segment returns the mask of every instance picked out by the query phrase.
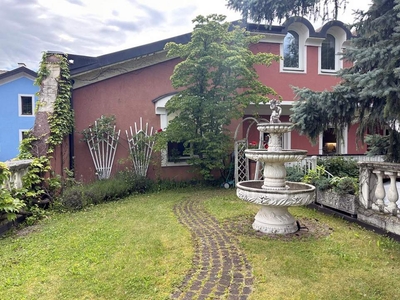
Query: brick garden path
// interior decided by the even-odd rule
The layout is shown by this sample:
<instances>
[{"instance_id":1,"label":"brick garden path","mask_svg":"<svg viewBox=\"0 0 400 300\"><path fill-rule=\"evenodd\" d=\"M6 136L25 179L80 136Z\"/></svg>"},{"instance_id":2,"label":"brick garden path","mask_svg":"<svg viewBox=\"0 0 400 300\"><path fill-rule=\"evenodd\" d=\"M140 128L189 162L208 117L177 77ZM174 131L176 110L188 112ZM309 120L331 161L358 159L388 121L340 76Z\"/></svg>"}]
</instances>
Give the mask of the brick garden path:
<instances>
[{"instance_id":1,"label":"brick garden path","mask_svg":"<svg viewBox=\"0 0 400 300\"><path fill-rule=\"evenodd\" d=\"M171 297L173 299L185 300L194 299L200 300L205 299L228 299L236 300L247 299L250 293L253 280L251 267L247 261L244 254L239 248L237 241L229 232L222 227L216 219L206 212L200 200L187 200L181 202L174 207L175 213L178 217L180 222L189 228L195 243L195 252L192 264L192 268L189 272L179 288Z\"/></svg>"}]
</instances>

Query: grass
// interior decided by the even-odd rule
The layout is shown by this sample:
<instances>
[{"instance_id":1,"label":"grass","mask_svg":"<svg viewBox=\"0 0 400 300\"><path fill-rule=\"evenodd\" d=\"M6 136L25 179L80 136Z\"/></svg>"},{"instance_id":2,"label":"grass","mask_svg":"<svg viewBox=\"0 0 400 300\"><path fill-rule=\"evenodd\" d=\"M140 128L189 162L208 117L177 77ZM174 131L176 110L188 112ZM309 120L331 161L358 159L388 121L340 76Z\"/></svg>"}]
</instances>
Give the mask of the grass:
<instances>
[{"instance_id":1,"label":"grass","mask_svg":"<svg viewBox=\"0 0 400 300\"><path fill-rule=\"evenodd\" d=\"M308 236L302 239L286 239L256 236L250 228L251 220L257 210L255 206L237 199L233 190L211 189L186 189L129 197L121 201L103 204L76 213L54 214L37 226L27 228L0 240L0 299L167 299L176 286L180 284L190 267L193 251L189 231L178 223L172 209L176 203L196 192L202 196L206 209L224 224L239 224L239 230L235 235L252 265L255 281L250 299L399 299L398 279L400 275L400 245L392 240L362 229L345 221L305 208L295 208L290 211L299 219L318 220L318 224L328 227L330 235Z\"/></svg>"},{"instance_id":2,"label":"grass","mask_svg":"<svg viewBox=\"0 0 400 300\"><path fill-rule=\"evenodd\" d=\"M104 204L76 213L55 215L41 224L32 232L25 236L15 235L1 240L0 253L2 260L0 266L0 299L166 299L174 286L179 284L186 272L190 267L192 252L189 232L178 223L172 211L172 207L180 198L180 193L165 193L128 198L123 201Z\"/></svg>"},{"instance_id":3,"label":"grass","mask_svg":"<svg viewBox=\"0 0 400 300\"><path fill-rule=\"evenodd\" d=\"M396 299L400 299L400 290L396 288L400 274L400 243L361 228L355 224L351 224L341 219L325 215L309 208L291 208L290 211L299 219L314 220L330 229L330 234L326 236L312 237L290 240L279 238L259 237L254 234L238 235L248 257L252 264L255 278L255 289L250 299ZM209 211L219 217L221 222L229 216L233 216L233 220L241 217L239 206L233 198L224 196L218 199L209 199L206 203Z\"/></svg>"}]
</instances>

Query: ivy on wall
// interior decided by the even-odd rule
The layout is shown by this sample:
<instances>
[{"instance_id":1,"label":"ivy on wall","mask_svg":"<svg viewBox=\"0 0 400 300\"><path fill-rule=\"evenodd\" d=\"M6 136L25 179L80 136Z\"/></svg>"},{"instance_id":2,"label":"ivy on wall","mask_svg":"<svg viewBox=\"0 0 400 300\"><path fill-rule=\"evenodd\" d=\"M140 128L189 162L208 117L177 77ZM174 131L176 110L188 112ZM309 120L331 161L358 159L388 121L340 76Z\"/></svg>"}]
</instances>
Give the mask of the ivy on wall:
<instances>
[{"instance_id":1,"label":"ivy on wall","mask_svg":"<svg viewBox=\"0 0 400 300\"><path fill-rule=\"evenodd\" d=\"M22 207L32 208L32 212L37 211L36 204L45 198L52 198L50 194L60 188L60 180L58 177L44 176L50 172L50 158L56 146L61 145L66 136L72 133L74 122L74 114L71 105L71 82L67 56L58 54L52 54L51 58L47 53L43 53L42 58L34 85L42 86L45 79L50 75L50 71L47 67L48 64L57 63L60 68L60 74L57 79L57 93L56 98L53 104L53 110L47 116L50 132L38 137L31 134L20 143L20 153L17 159L33 159L27 173L23 178L23 188L10 191L1 186L4 181L11 175L7 167L0 164L0 218L4 213L8 219L15 219L17 213ZM34 145L39 142L47 144L47 153L44 155L39 154L35 155ZM37 101L37 110L43 105L43 101ZM47 140L43 139L47 136Z\"/></svg>"},{"instance_id":2,"label":"ivy on wall","mask_svg":"<svg viewBox=\"0 0 400 300\"><path fill-rule=\"evenodd\" d=\"M71 88L72 88L67 57L65 55L53 54L57 59L57 62L60 67L60 75L57 79L58 84L57 95L53 108L53 113L48 116L48 120L50 128L50 135L47 141L49 148L48 153L53 152L55 147L63 142L64 137L72 132L74 124L74 114L72 109L70 100L71 98ZM35 83L36 85L40 86L45 78L46 79L50 72L47 68L47 56L44 52Z\"/></svg>"}]
</instances>

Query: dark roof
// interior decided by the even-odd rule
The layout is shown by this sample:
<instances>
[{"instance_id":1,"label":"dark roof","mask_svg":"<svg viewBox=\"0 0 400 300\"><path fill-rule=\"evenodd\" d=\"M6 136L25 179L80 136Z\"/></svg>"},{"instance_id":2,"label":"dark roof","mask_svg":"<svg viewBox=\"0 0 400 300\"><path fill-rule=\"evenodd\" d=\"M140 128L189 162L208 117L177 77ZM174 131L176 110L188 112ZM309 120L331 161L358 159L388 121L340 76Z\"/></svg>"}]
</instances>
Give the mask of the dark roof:
<instances>
[{"instance_id":1,"label":"dark roof","mask_svg":"<svg viewBox=\"0 0 400 300\"><path fill-rule=\"evenodd\" d=\"M288 19L280 26L272 25L252 24L248 24L247 27L248 30L254 32L276 34L287 34L290 25L297 22L302 23L308 28L310 37L325 38L330 27L337 26L341 28L345 31L347 39L351 39L354 35L350 31L348 27L342 22L337 20L330 21L326 23L320 28L316 30L310 22L306 19L299 16L295 16Z\"/></svg>"},{"instance_id":2,"label":"dark roof","mask_svg":"<svg viewBox=\"0 0 400 300\"><path fill-rule=\"evenodd\" d=\"M23 66L19 67L10 71L5 72L0 74L0 80L2 80L4 79L20 73L26 73L26 74L31 76L35 78L37 77L37 73Z\"/></svg>"},{"instance_id":3,"label":"dark roof","mask_svg":"<svg viewBox=\"0 0 400 300\"><path fill-rule=\"evenodd\" d=\"M72 76L100 68L123 62L129 60L155 53L163 50L165 46L168 42L174 42L180 44L184 44L189 42L191 38L191 33L185 34L162 40L148 44L96 57L85 56L72 54L67 54L69 60L74 62L70 64L70 72ZM251 24L253 23L246 24L248 30L254 32L276 34L286 34L290 25L296 22L300 22L307 26L311 37L317 37L326 38L326 31L332 26L338 26L344 29L349 40L352 36L352 35L348 28L341 21L333 21L329 22L323 26L321 31L316 31L311 23L306 19L302 17L291 17L283 25L271 25ZM240 24L237 20L231 23L234 24Z\"/></svg>"},{"instance_id":4,"label":"dark roof","mask_svg":"<svg viewBox=\"0 0 400 300\"><path fill-rule=\"evenodd\" d=\"M68 60L73 60L73 64L70 65L70 71L71 75L77 74L95 69L121 62L157 52L162 51L168 42L173 42L181 44L184 44L189 42L191 38L191 33L186 33L188 34L181 35L167 39L162 40L148 44L112 53L96 57L83 56L79 55L72 54L68 54Z\"/></svg>"},{"instance_id":5,"label":"dark roof","mask_svg":"<svg viewBox=\"0 0 400 300\"><path fill-rule=\"evenodd\" d=\"M328 22L322 26L322 27L319 32L320 35L324 37L326 37L328 31L330 27L337 26L342 28L346 33L346 38L349 39L350 39L355 36L345 24L340 21L335 20L331 20L333 21Z\"/></svg>"}]
</instances>

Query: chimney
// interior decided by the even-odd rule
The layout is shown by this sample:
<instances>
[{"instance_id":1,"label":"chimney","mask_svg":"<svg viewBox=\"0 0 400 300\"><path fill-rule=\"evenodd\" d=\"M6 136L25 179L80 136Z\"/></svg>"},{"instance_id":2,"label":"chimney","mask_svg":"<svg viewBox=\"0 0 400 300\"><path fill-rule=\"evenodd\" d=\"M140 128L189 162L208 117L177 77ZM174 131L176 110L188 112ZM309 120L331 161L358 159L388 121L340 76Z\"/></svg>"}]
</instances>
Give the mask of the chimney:
<instances>
[{"instance_id":1,"label":"chimney","mask_svg":"<svg viewBox=\"0 0 400 300\"><path fill-rule=\"evenodd\" d=\"M21 67L26 67L26 64L24 63L18 63L18 66Z\"/></svg>"}]
</instances>

